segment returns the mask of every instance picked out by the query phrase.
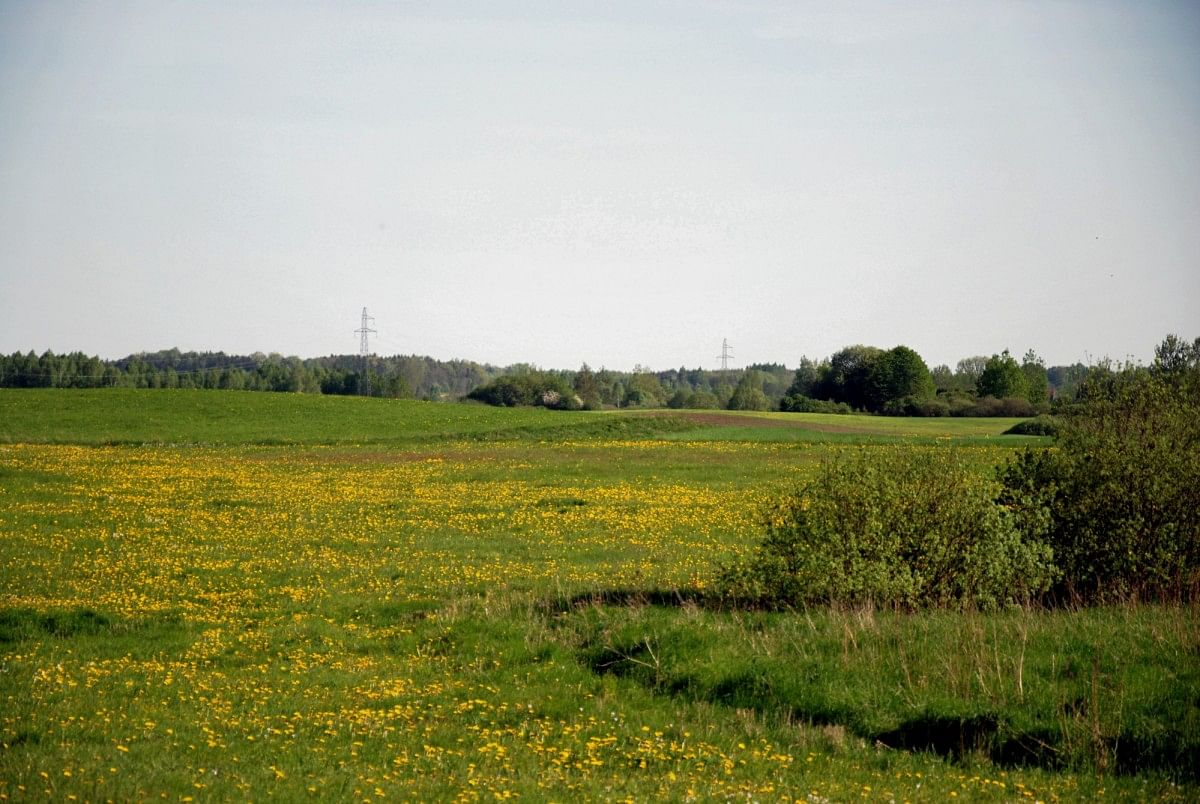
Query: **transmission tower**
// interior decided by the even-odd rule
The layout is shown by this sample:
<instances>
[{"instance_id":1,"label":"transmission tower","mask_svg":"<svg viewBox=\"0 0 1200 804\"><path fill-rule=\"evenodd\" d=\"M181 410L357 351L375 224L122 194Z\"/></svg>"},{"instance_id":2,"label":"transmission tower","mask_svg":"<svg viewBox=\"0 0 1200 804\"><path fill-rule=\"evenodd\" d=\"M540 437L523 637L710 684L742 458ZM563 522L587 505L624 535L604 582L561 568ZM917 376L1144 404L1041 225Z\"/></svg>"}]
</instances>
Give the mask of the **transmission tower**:
<instances>
[{"instance_id":1,"label":"transmission tower","mask_svg":"<svg viewBox=\"0 0 1200 804\"><path fill-rule=\"evenodd\" d=\"M732 347L728 344L727 339L723 339L722 348L722 354L717 358L721 360L721 366L723 372L728 370L728 360L733 357L731 350Z\"/></svg>"},{"instance_id":2,"label":"transmission tower","mask_svg":"<svg viewBox=\"0 0 1200 804\"><path fill-rule=\"evenodd\" d=\"M368 362L370 353L368 339L369 334L378 332L370 326L375 321L374 317L368 315L367 307L362 309L361 326L355 333L360 335L360 347L359 352L362 365L362 383L360 387L363 391L363 395L369 396L371 392L370 387L369 367Z\"/></svg>"}]
</instances>

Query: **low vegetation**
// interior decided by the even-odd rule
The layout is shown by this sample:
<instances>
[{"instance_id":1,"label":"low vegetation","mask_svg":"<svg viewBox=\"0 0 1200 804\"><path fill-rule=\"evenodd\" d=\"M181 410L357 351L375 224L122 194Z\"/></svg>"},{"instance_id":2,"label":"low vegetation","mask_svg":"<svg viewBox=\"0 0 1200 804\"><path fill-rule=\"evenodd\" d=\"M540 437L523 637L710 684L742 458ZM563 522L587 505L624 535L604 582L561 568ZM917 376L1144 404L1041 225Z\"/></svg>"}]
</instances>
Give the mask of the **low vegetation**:
<instances>
[{"instance_id":1,"label":"low vegetation","mask_svg":"<svg viewBox=\"0 0 1200 804\"><path fill-rule=\"evenodd\" d=\"M1022 799L1195 800L1200 721L1200 622L1195 605L1175 599L1084 608L1019 606L1020 585L992 592L996 610L972 588L883 578L912 602L893 608L862 594L854 606L820 603L747 610L721 594L715 566L752 565L762 547L762 515L797 488L819 488L823 473L882 461L901 474L914 453L953 467L968 500L946 500L950 513L975 510L998 487L994 468L1051 439L1000 434L1015 420L707 411L564 413L540 409L217 391L0 390L0 668L0 797L64 800L389 799L675 800ZM926 559L977 573L973 558L931 548ZM1008 537L1028 513L1014 505L992 530ZM898 476L880 484L898 496L908 481ZM928 527L954 530L928 511Z\"/></svg>"},{"instance_id":2,"label":"low vegetation","mask_svg":"<svg viewBox=\"0 0 1200 804\"><path fill-rule=\"evenodd\" d=\"M1150 368L1128 367L1116 372L1097 373L1082 389L1079 401L1060 410L1056 450L1022 452L1000 474L1006 490L1002 500L1027 517L1046 511L1051 519L1046 539L1062 572L1058 595L1089 600L1122 600L1145 597L1195 599L1200 591L1200 426L1200 340L1191 345L1167 339Z\"/></svg>"},{"instance_id":3,"label":"low vegetation","mask_svg":"<svg viewBox=\"0 0 1200 804\"><path fill-rule=\"evenodd\" d=\"M473 390L467 395L468 399L502 407L535 406L563 410L580 410L584 404L571 385L560 377L546 372L531 371L519 374L503 376Z\"/></svg>"},{"instance_id":4,"label":"low vegetation","mask_svg":"<svg viewBox=\"0 0 1200 804\"><path fill-rule=\"evenodd\" d=\"M1033 418L1022 421L1005 431L1005 434L1016 435L1048 436L1053 437L1058 435L1059 429L1058 419L1049 415L1040 415Z\"/></svg>"},{"instance_id":5,"label":"low vegetation","mask_svg":"<svg viewBox=\"0 0 1200 804\"><path fill-rule=\"evenodd\" d=\"M798 606L817 603L914 607L972 606L988 609L1037 600L1054 585L1053 600L1122 601L1131 599L1192 600L1200 590L1200 400L1200 344L1167 339L1152 366L1097 372L1082 388L1077 402L1060 407L1055 450L1026 449L999 469L1000 484L985 484L954 451L874 451L824 460L816 474L767 513L766 536L752 556L724 570L722 593L731 600L776 606ZM1011 373L1022 376L1014 361Z\"/></svg>"},{"instance_id":6,"label":"low vegetation","mask_svg":"<svg viewBox=\"0 0 1200 804\"><path fill-rule=\"evenodd\" d=\"M927 752L975 769L972 774L1006 783L996 796L1011 799L1029 782L1004 770L1040 768L1104 778L1111 794L1123 795L1113 776L1167 774L1187 787L1200 781L1200 707L1187 697L1200 688L1200 670L1191 651L1200 636L1195 612L1176 606L1102 608L1048 611L1021 607L998 613L927 612L919 615L869 608L807 608L800 614L695 609L683 616L669 606L577 607L555 625L597 672L628 680L677 702L754 713L768 723L816 724L831 740L846 745L861 741L887 754L899 750ZM1125 787L1124 796L1142 795Z\"/></svg>"},{"instance_id":7,"label":"low vegetation","mask_svg":"<svg viewBox=\"0 0 1200 804\"><path fill-rule=\"evenodd\" d=\"M766 513L766 537L751 557L724 569L721 594L737 602L791 607L825 603L854 605L979 607L986 609L1025 603L1047 589L1055 576L1051 556L1038 528L995 503L997 489L954 451L908 448L864 451L823 461L815 476Z\"/></svg>"}]
</instances>

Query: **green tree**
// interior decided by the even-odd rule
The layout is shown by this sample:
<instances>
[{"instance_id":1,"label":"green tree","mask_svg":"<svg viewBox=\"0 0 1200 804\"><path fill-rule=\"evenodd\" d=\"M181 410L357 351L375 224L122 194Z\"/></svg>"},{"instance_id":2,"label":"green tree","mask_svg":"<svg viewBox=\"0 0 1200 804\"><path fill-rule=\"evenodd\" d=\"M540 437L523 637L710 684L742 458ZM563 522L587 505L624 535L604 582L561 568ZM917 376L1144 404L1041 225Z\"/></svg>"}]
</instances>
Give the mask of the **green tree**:
<instances>
[{"instance_id":1,"label":"green tree","mask_svg":"<svg viewBox=\"0 0 1200 804\"><path fill-rule=\"evenodd\" d=\"M933 379L935 390L938 392L947 392L957 390L958 383L957 383L952 369L947 365L941 364L930 369L931 378Z\"/></svg>"},{"instance_id":2,"label":"green tree","mask_svg":"<svg viewBox=\"0 0 1200 804\"><path fill-rule=\"evenodd\" d=\"M758 371L746 370L743 374L733 392L727 405L729 410L763 411L769 409L769 403L761 387L762 381Z\"/></svg>"},{"instance_id":3,"label":"green tree","mask_svg":"<svg viewBox=\"0 0 1200 804\"><path fill-rule=\"evenodd\" d=\"M902 345L877 355L871 362L867 374L866 400L868 409L878 413L906 401L919 401L932 397L936 391L928 368L923 359L914 350Z\"/></svg>"},{"instance_id":4,"label":"green tree","mask_svg":"<svg viewBox=\"0 0 1200 804\"><path fill-rule=\"evenodd\" d=\"M586 362L581 365L580 370L576 373L573 383L574 390L581 400L585 409L598 410L602 407L600 385L595 374Z\"/></svg>"},{"instance_id":5,"label":"green tree","mask_svg":"<svg viewBox=\"0 0 1200 804\"><path fill-rule=\"evenodd\" d=\"M673 409L681 409L686 407L689 396L688 392L682 388L675 391L675 392L667 402L667 407Z\"/></svg>"},{"instance_id":6,"label":"green tree","mask_svg":"<svg viewBox=\"0 0 1200 804\"><path fill-rule=\"evenodd\" d=\"M1034 350L1030 349L1023 357L1021 368L1026 380L1026 397L1033 405L1038 406L1047 404L1049 400L1049 384L1047 371L1043 360L1038 356Z\"/></svg>"},{"instance_id":7,"label":"green tree","mask_svg":"<svg viewBox=\"0 0 1200 804\"><path fill-rule=\"evenodd\" d=\"M862 345L844 347L830 357L829 364L815 392L815 397L845 403L856 409L866 409L868 397L868 379L872 363L883 353L879 348Z\"/></svg>"},{"instance_id":8,"label":"green tree","mask_svg":"<svg viewBox=\"0 0 1200 804\"><path fill-rule=\"evenodd\" d=\"M1155 361L1151 369L1156 375L1173 380L1181 378L1186 382L1195 379L1196 368L1200 366L1200 336L1190 343L1174 334L1170 334L1155 350Z\"/></svg>"},{"instance_id":9,"label":"green tree","mask_svg":"<svg viewBox=\"0 0 1200 804\"><path fill-rule=\"evenodd\" d=\"M1048 510L1051 522L1047 539L1064 576L1060 591L1065 597L1099 601L1146 597L1179 598L1200 588L1200 398L1200 347L1189 355L1177 349L1179 341L1161 346L1158 359L1149 369L1130 365L1116 370L1094 369L1079 389L1077 401L1059 406L1059 436L1054 450L1027 450L1000 472L1006 490L1000 501L1016 513L1034 518Z\"/></svg>"},{"instance_id":10,"label":"green tree","mask_svg":"<svg viewBox=\"0 0 1200 804\"><path fill-rule=\"evenodd\" d=\"M1047 369L1048 380L1052 395L1055 400L1073 400L1079 386L1086 379L1088 372L1088 367L1081 362L1066 366L1054 366Z\"/></svg>"},{"instance_id":11,"label":"green tree","mask_svg":"<svg viewBox=\"0 0 1200 804\"><path fill-rule=\"evenodd\" d=\"M709 391L695 391L688 395L684 407L688 409L716 409L721 407L720 402L716 395Z\"/></svg>"},{"instance_id":12,"label":"green tree","mask_svg":"<svg viewBox=\"0 0 1200 804\"><path fill-rule=\"evenodd\" d=\"M977 383L985 371L989 358L982 355L977 355L964 358L958 361L956 365L955 376L957 383L956 389L973 393L977 393Z\"/></svg>"},{"instance_id":13,"label":"green tree","mask_svg":"<svg viewBox=\"0 0 1200 804\"><path fill-rule=\"evenodd\" d=\"M802 357L794 375L791 383L784 393L784 397L797 396L811 397L820 380L818 365L812 360L806 357Z\"/></svg>"},{"instance_id":14,"label":"green tree","mask_svg":"<svg viewBox=\"0 0 1200 804\"><path fill-rule=\"evenodd\" d=\"M1006 349L1001 355L993 355L987 362L977 384L978 396L990 396L998 399L1011 398L1028 399L1028 381L1021 367Z\"/></svg>"},{"instance_id":15,"label":"green tree","mask_svg":"<svg viewBox=\"0 0 1200 804\"><path fill-rule=\"evenodd\" d=\"M648 369L638 365L626 383L624 398L622 402L623 406L654 407L662 407L666 396L664 389L656 376Z\"/></svg>"}]
</instances>

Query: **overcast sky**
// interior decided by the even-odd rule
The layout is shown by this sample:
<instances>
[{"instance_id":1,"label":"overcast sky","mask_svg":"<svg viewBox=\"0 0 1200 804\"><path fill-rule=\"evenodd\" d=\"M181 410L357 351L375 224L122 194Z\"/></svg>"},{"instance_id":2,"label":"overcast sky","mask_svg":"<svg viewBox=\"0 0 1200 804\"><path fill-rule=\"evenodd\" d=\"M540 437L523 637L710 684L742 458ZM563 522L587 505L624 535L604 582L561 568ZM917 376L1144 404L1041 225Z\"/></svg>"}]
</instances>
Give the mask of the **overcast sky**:
<instances>
[{"instance_id":1,"label":"overcast sky","mask_svg":"<svg viewBox=\"0 0 1200 804\"><path fill-rule=\"evenodd\" d=\"M970 355L1034 348L1052 364L1110 357L1147 359L1166 333L1200 336L1200 5L1193 3L789 3L785 2L477 3L57 3L0 1L0 351L80 351L110 357L163 348L318 355L354 352L361 307L376 316L375 351L556 367L715 367L723 337L733 345L734 365L824 356L847 344L909 345L934 365Z\"/></svg>"}]
</instances>

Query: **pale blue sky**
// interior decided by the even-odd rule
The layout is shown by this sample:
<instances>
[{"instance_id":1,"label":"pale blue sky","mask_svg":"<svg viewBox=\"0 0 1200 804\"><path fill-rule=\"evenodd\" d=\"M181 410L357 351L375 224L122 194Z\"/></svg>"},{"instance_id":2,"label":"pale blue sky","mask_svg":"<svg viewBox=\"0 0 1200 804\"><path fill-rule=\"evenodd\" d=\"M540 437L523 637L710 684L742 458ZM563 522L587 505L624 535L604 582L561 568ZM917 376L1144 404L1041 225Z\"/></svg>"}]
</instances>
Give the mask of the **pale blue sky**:
<instances>
[{"instance_id":1,"label":"pale blue sky","mask_svg":"<svg viewBox=\"0 0 1200 804\"><path fill-rule=\"evenodd\" d=\"M910 345L932 365L973 354L1034 348L1055 364L1102 356L1145 358L1168 331L1200 336L1200 6L1194 3L527 3L16 3L0 0L0 350L81 350L109 357L162 348L318 355L356 351L355 327L364 304L377 318L376 350L556 367L714 366L723 336L733 344L736 364L820 357L848 344Z\"/></svg>"}]
</instances>

